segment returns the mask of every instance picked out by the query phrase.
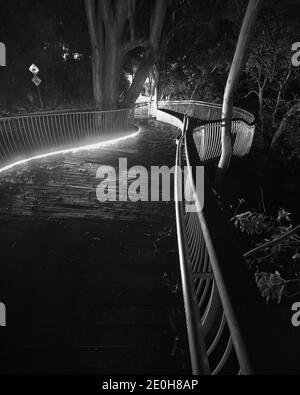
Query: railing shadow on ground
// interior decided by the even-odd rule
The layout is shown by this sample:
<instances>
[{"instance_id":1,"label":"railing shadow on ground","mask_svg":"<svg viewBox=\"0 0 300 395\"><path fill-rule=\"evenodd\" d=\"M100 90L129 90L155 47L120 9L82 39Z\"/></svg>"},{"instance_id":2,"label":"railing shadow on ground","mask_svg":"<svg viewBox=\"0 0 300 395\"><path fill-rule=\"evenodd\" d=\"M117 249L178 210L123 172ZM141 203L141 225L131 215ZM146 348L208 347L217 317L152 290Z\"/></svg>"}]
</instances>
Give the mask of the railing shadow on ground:
<instances>
[{"instance_id":1,"label":"railing shadow on ground","mask_svg":"<svg viewBox=\"0 0 300 395\"><path fill-rule=\"evenodd\" d=\"M181 130L181 134L177 141L176 174L175 186L177 231L183 292L193 373L205 375L232 374L246 375L259 374L283 374L295 371L291 355L292 348L288 340L282 341L282 332L274 316L265 304L235 240L233 229L223 214L220 202L206 175L204 181L204 202L202 202L197 189L196 168L210 161L218 159L221 147L221 121L214 118L221 116L220 105L209 111L207 103L160 103L161 107L157 112L157 119L175 126ZM234 155L240 157L246 155L250 150L255 129L254 118L243 110L235 109L235 115L243 115L245 119L234 119L232 132L235 136ZM184 195L184 190L188 190L193 197L196 208L195 212L186 209L189 203L179 198ZM189 170L184 186L179 170L186 166ZM193 115L192 120L185 114ZM199 122L201 130L199 136Z\"/></svg>"}]
</instances>

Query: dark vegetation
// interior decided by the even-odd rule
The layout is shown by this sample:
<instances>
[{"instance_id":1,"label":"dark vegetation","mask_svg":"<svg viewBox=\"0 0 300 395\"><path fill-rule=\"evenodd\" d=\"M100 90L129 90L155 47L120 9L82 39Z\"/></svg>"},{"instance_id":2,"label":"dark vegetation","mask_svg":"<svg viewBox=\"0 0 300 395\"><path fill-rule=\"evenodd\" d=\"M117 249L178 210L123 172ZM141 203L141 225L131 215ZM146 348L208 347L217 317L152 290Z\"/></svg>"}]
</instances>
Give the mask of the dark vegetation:
<instances>
[{"instance_id":1,"label":"dark vegetation","mask_svg":"<svg viewBox=\"0 0 300 395\"><path fill-rule=\"evenodd\" d=\"M41 110L36 87L31 80L33 76L28 69L32 63L37 64L40 70L39 76L42 80L41 92L45 108L52 109L92 105L91 85L90 51L87 45L88 39L88 34L84 18L84 4L80 1L53 1L21 0L11 1L3 0L0 5L1 20L0 29L1 41L5 43L7 50L7 67L0 69L1 90L0 99L1 113L6 114L20 112L29 112Z\"/></svg>"},{"instance_id":2,"label":"dark vegetation","mask_svg":"<svg viewBox=\"0 0 300 395\"><path fill-rule=\"evenodd\" d=\"M293 43L298 41L300 27L295 15L300 10L300 3L296 1L278 2L266 1L260 15L246 65L235 100L235 105L246 109L256 115L257 125L253 149L249 157L236 163L232 163L225 189L225 204L228 208L227 216L235 225L237 237L244 253L264 244L268 241L277 240L300 224L300 193L299 86L300 80L299 68L293 67L291 60L293 53L291 49ZM177 51L170 49L161 68L160 99L213 101L221 104L226 80L246 3L241 1L234 1L236 8L226 7L219 14L213 9L214 17L202 26L202 33L191 30L179 35L173 44ZM299 254L300 242L298 229L291 237L264 249L247 260L263 296L267 302L280 302L285 298L297 297L299 290Z\"/></svg>"}]
</instances>

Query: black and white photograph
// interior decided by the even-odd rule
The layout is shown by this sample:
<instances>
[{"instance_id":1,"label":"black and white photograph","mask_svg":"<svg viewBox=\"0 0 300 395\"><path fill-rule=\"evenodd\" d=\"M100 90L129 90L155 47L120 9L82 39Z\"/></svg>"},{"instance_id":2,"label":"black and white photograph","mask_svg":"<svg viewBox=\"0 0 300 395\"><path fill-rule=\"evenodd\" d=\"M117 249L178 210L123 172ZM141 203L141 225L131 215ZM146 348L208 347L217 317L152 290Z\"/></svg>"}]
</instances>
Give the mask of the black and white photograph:
<instances>
[{"instance_id":1,"label":"black and white photograph","mask_svg":"<svg viewBox=\"0 0 300 395\"><path fill-rule=\"evenodd\" d=\"M300 0L0 0L0 380L18 384L13 376L38 377L45 388L59 378L75 388L84 382L92 386L91 392L85 387L84 393L156 391L200 391L204 382L199 376L267 376L300 375Z\"/></svg>"}]
</instances>

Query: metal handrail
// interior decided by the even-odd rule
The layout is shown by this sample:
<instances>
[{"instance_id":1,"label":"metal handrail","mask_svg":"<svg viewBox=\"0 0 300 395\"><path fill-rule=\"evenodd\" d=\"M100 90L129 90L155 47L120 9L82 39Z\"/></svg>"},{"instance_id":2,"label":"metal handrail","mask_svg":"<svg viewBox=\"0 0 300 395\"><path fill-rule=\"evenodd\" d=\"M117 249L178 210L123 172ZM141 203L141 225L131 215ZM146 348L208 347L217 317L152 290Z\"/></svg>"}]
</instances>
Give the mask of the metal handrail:
<instances>
[{"instance_id":1,"label":"metal handrail","mask_svg":"<svg viewBox=\"0 0 300 395\"><path fill-rule=\"evenodd\" d=\"M135 104L135 108L146 107L144 106L149 106L150 102L148 101L142 101L140 102L136 102Z\"/></svg>"},{"instance_id":2,"label":"metal handrail","mask_svg":"<svg viewBox=\"0 0 300 395\"><path fill-rule=\"evenodd\" d=\"M134 122L134 112L131 108L112 111L76 111L44 112L0 118L0 167L2 168L13 163L35 156L98 143L119 137L124 137L135 129Z\"/></svg>"},{"instance_id":3,"label":"metal handrail","mask_svg":"<svg viewBox=\"0 0 300 395\"><path fill-rule=\"evenodd\" d=\"M133 109L124 109L101 111L93 109L78 109L47 111L14 115L0 118L0 169L5 169L15 164L34 157L96 144L120 137L125 137L135 130L135 109L144 107L149 105L149 102L140 102L135 105Z\"/></svg>"},{"instance_id":4,"label":"metal handrail","mask_svg":"<svg viewBox=\"0 0 300 395\"><path fill-rule=\"evenodd\" d=\"M53 110L41 111L25 113L15 114L7 116L0 117L0 121L5 119L6 120L19 118L32 117L50 115L61 115L76 114L97 113L101 112L102 113L113 113L120 112L126 110L131 110L126 108L125 109L109 110L102 111L96 110L92 108L88 108L84 109L85 108L81 109L69 109Z\"/></svg>"},{"instance_id":5,"label":"metal handrail","mask_svg":"<svg viewBox=\"0 0 300 395\"><path fill-rule=\"evenodd\" d=\"M190 270L191 264L189 260L185 259L188 255L188 244L186 239L184 219L184 206L180 195L182 192L182 173L180 173L182 168L181 163L181 149L187 125L183 123L181 129L182 133L181 137L177 140L176 164L175 177L175 203L177 223L177 232L178 238L181 242L181 248L179 248L179 252L184 303L185 308L188 333L189 347L191 351L191 362L193 374L198 375L203 374L209 374L209 365L207 351L205 345L200 316L198 313L198 304L196 296L193 290L193 278Z\"/></svg>"},{"instance_id":6,"label":"metal handrail","mask_svg":"<svg viewBox=\"0 0 300 395\"><path fill-rule=\"evenodd\" d=\"M187 166L189 170L185 186L181 184L178 174L175 184L177 231L182 283L193 373L198 374L236 374L240 375L282 373L288 365L286 354L281 346L275 330L277 324L266 308L253 278L234 239L234 235L230 225L223 215L221 208L207 178L204 181L204 206L201 206L196 185L196 168L202 164L194 139L194 130L191 122L190 127L186 129L178 140L176 162L176 169L182 169L182 154L184 149ZM186 203L179 202L185 188L193 195L198 210L194 212L186 211ZM182 121L183 115L174 113L158 111L158 118L175 126Z\"/></svg>"},{"instance_id":7,"label":"metal handrail","mask_svg":"<svg viewBox=\"0 0 300 395\"><path fill-rule=\"evenodd\" d=\"M222 130L222 106L217 104L211 103L191 101L184 101L180 102L177 101L173 102L159 102L160 109L174 111L177 113L186 114L191 118L191 125L193 126L195 143L201 160L204 163L215 160L221 156L222 148L222 140L221 136ZM239 108L234 108L234 117L232 120L232 126L231 131L233 139L233 155L240 157L247 155L249 153L252 146L255 130L255 120L254 116L246 111Z\"/></svg>"},{"instance_id":8,"label":"metal handrail","mask_svg":"<svg viewBox=\"0 0 300 395\"><path fill-rule=\"evenodd\" d=\"M188 116L210 122L215 120L219 121L222 117L222 105L217 103L211 103L202 101L188 100L184 100L180 101L159 101L158 104L159 108L165 109L169 109L180 113L186 113ZM234 107L233 118L238 120L242 120L248 124L252 126L255 122L255 118L252 114L245 110L238 107ZM197 115L197 109L208 109L208 113L204 113L207 118L203 118L203 111L201 117ZM175 106L180 107L184 106L184 111L178 111Z\"/></svg>"},{"instance_id":9,"label":"metal handrail","mask_svg":"<svg viewBox=\"0 0 300 395\"><path fill-rule=\"evenodd\" d=\"M222 148L221 136L222 132L222 121L213 121L211 122L203 122L202 126L195 129L194 134L195 143L198 149L198 153L202 162L204 163L213 160L215 160L221 156ZM233 119L232 122L231 133L233 137L233 156L243 157L249 153L252 146L255 130L255 124L251 125L247 124L245 121L238 119Z\"/></svg>"}]
</instances>

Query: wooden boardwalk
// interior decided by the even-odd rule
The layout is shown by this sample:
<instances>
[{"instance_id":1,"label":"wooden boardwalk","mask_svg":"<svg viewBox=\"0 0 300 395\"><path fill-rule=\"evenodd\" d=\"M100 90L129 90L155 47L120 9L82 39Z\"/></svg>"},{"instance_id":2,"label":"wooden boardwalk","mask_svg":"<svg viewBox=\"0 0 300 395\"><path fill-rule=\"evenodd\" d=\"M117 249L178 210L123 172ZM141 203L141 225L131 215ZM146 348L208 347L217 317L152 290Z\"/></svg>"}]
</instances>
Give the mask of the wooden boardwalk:
<instances>
[{"instance_id":1,"label":"wooden boardwalk","mask_svg":"<svg viewBox=\"0 0 300 395\"><path fill-rule=\"evenodd\" d=\"M175 138L178 133L174 128L151 121L140 121L142 131L137 137L95 150L56 156L35 161L15 168L0 175L0 301L7 305L7 328L0 328L1 372L16 373L127 374L143 373L147 374L186 373L190 371L186 340L185 324L180 287L178 293L179 268L175 237L163 237L163 241L155 242L159 234L166 235L175 222L174 203L129 202L100 203L96 196L96 188L99 182L96 177L97 170L102 165L118 168L119 158L128 158L128 167L139 165L147 167L167 165L173 167L175 159Z\"/></svg>"}]
</instances>

